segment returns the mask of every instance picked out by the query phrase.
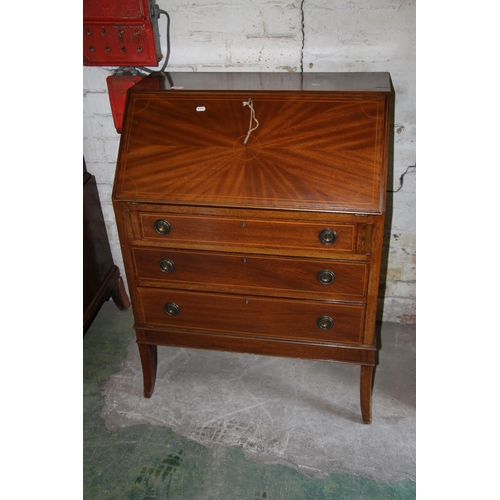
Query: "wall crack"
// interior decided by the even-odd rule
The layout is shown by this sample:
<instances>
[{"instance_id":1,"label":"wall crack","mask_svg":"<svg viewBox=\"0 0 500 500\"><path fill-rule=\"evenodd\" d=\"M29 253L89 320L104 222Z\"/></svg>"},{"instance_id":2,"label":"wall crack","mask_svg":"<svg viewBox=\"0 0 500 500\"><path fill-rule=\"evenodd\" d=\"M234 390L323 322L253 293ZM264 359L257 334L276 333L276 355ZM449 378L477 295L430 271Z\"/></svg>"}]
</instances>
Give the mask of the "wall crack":
<instances>
[{"instance_id":1,"label":"wall crack","mask_svg":"<svg viewBox=\"0 0 500 500\"><path fill-rule=\"evenodd\" d=\"M305 0L302 0L300 5L301 13L301 22L302 42L300 54L300 69L301 73L303 73L304 67L304 63L303 58L304 58L305 36L305 17L304 8Z\"/></svg>"},{"instance_id":2,"label":"wall crack","mask_svg":"<svg viewBox=\"0 0 500 500\"><path fill-rule=\"evenodd\" d=\"M400 191L402 189L405 175L410 172L415 172L416 170L416 165L412 165L414 166L408 166L405 172L400 176L399 181L400 185L399 185L398 189L394 190L389 190L386 192L391 193L396 193Z\"/></svg>"}]
</instances>

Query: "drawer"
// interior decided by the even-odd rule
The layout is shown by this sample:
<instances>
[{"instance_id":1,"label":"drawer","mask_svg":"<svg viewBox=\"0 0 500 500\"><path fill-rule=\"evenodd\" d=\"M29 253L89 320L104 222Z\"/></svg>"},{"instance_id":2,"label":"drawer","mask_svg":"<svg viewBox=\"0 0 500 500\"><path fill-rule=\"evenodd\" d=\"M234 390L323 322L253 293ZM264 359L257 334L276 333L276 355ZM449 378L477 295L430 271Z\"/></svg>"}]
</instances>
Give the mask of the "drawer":
<instances>
[{"instance_id":1,"label":"drawer","mask_svg":"<svg viewBox=\"0 0 500 500\"><path fill-rule=\"evenodd\" d=\"M287 249L312 250L318 250L335 252L354 253L356 246L356 223L331 223L308 221L270 220L183 215L162 213L139 213L140 230L142 239L157 242L161 241L171 245L183 243L191 247L204 248L215 245L251 248L252 247L277 248L286 252Z\"/></svg>"},{"instance_id":2,"label":"drawer","mask_svg":"<svg viewBox=\"0 0 500 500\"><path fill-rule=\"evenodd\" d=\"M366 296L367 283L369 266L367 262L288 258L209 252L198 252L151 248L135 247L132 251L136 275L139 280L152 280L167 283L172 286L194 286L198 288L215 289L264 295L280 295L285 294L324 298L335 300L363 300Z\"/></svg>"},{"instance_id":3,"label":"drawer","mask_svg":"<svg viewBox=\"0 0 500 500\"><path fill-rule=\"evenodd\" d=\"M308 300L299 300L174 290L138 287L138 295L145 325L201 332L212 332L258 336L262 337L337 343L360 344L362 339L365 305L348 305Z\"/></svg>"}]
</instances>

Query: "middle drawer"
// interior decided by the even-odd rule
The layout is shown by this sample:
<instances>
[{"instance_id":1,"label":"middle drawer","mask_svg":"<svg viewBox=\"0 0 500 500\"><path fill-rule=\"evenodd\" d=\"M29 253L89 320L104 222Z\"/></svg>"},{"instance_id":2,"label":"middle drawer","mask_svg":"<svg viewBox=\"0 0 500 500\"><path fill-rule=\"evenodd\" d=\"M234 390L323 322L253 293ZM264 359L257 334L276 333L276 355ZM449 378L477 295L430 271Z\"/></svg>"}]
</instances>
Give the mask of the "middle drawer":
<instances>
[{"instance_id":1,"label":"middle drawer","mask_svg":"<svg viewBox=\"0 0 500 500\"><path fill-rule=\"evenodd\" d=\"M248 292L254 294L302 297L323 297L331 300L364 301L366 297L369 266L368 262L345 261L321 259L279 257L208 252L136 247L132 249L133 260L137 279L143 281L155 281L166 285L170 284L203 290L232 291L238 293Z\"/></svg>"}]
</instances>

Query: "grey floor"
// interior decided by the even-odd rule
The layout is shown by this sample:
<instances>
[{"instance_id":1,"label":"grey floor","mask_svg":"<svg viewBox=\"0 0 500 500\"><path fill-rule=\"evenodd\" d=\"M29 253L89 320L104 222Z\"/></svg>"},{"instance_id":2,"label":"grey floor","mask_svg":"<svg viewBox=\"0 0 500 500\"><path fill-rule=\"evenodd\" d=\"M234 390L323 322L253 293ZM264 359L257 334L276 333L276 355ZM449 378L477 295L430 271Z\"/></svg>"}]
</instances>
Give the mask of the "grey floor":
<instances>
[{"instance_id":1,"label":"grey floor","mask_svg":"<svg viewBox=\"0 0 500 500\"><path fill-rule=\"evenodd\" d=\"M343 364L163 347L159 347L159 364L155 391L151 399L142 398L142 376L137 347L130 332L126 354L117 372L111 375L102 387L103 405L100 415L109 433L138 425L163 427L213 450L235 447L241 448L247 460L264 464L279 464L289 466L307 477L318 478L338 471L386 482L415 481L415 325L383 324L381 330L381 349L373 390L373 421L371 425L362 425L359 407L359 367ZM133 320L130 310L121 315L122 324L132 329ZM109 302L104 309L114 306Z\"/></svg>"}]
</instances>

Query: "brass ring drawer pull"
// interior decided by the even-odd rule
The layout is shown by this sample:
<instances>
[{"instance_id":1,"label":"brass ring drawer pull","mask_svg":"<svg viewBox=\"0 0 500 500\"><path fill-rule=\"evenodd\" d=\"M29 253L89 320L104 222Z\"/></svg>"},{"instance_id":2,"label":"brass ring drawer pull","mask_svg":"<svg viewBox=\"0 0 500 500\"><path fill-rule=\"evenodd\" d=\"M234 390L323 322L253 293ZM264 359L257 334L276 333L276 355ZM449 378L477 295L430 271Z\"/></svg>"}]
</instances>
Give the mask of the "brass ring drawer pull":
<instances>
[{"instance_id":1,"label":"brass ring drawer pull","mask_svg":"<svg viewBox=\"0 0 500 500\"><path fill-rule=\"evenodd\" d=\"M162 272L166 273L170 273L174 271L175 267L175 265L173 261L169 259L161 259L159 263L159 267Z\"/></svg>"},{"instance_id":2,"label":"brass ring drawer pull","mask_svg":"<svg viewBox=\"0 0 500 500\"><path fill-rule=\"evenodd\" d=\"M164 309L167 314L171 316L175 316L179 314L180 310L179 306L176 304L172 302L168 302L170 303L165 304Z\"/></svg>"},{"instance_id":3,"label":"brass ring drawer pull","mask_svg":"<svg viewBox=\"0 0 500 500\"><path fill-rule=\"evenodd\" d=\"M158 234L165 235L169 233L171 229L171 225L168 221L161 219L159 219L155 221L154 226L155 229Z\"/></svg>"},{"instance_id":4,"label":"brass ring drawer pull","mask_svg":"<svg viewBox=\"0 0 500 500\"><path fill-rule=\"evenodd\" d=\"M317 325L320 329L327 330L333 327L334 323L333 319L329 316L321 316L316 320Z\"/></svg>"},{"instance_id":5,"label":"brass ring drawer pull","mask_svg":"<svg viewBox=\"0 0 500 500\"><path fill-rule=\"evenodd\" d=\"M318 236L321 243L326 245L330 245L335 243L336 242L338 237L336 231L335 231L331 229L327 228L319 232Z\"/></svg>"},{"instance_id":6,"label":"brass ring drawer pull","mask_svg":"<svg viewBox=\"0 0 500 500\"><path fill-rule=\"evenodd\" d=\"M332 271L328 270L324 269L326 270L322 270L317 273L317 279L320 284L324 285L328 285L332 284L335 280L335 275Z\"/></svg>"}]
</instances>

